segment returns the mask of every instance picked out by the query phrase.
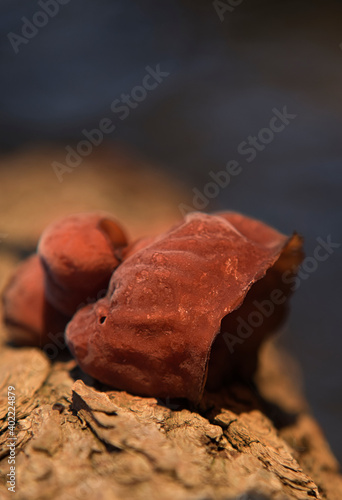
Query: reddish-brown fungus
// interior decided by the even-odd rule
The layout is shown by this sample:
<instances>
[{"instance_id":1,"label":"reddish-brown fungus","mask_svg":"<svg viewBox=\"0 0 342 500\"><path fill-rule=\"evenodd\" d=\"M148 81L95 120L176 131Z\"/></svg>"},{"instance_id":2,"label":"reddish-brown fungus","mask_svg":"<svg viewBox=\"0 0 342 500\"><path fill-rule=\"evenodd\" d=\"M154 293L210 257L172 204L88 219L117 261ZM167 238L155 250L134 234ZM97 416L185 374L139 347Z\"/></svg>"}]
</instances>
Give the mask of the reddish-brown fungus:
<instances>
[{"instance_id":1,"label":"reddish-brown fungus","mask_svg":"<svg viewBox=\"0 0 342 500\"><path fill-rule=\"evenodd\" d=\"M72 315L82 303L90 300L95 301L99 292L105 291L113 271L119 264L123 247L127 244L127 238L121 226L107 214L101 213L83 213L66 217L52 224L43 232L38 247L38 252L41 258L46 274L46 292L48 300L57 309L67 315Z\"/></svg>"},{"instance_id":2,"label":"reddish-brown fungus","mask_svg":"<svg viewBox=\"0 0 342 500\"><path fill-rule=\"evenodd\" d=\"M138 251L146 247L155 241L156 237L144 237L136 240L126 246L122 251L122 260L125 260L132 255Z\"/></svg>"},{"instance_id":3,"label":"reddish-brown fungus","mask_svg":"<svg viewBox=\"0 0 342 500\"><path fill-rule=\"evenodd\" d=\"M276 262L267 271L264 277L255 283L248 292L240 307L222 319L220 333L216 338L213 345L209 362L207 388L216 389L224 379L228 379L235 375L248 380L253 374L257 367L259 347L265 339L279 328L286 318L289 308L289 299L293 291L293 278L303 258L302 245L302 240L296 233L287 243ZM259 244L272 246L282 235L259 221L231 212L219 214L235 225L239 231Z\"/></svg>"},{"instance_id":4,"label":"reddish-brown fungus","mask_svg":"<svg viewBox=\"0 0 342 500\"><path fill-rule=\"evenodd\" d=\"M63 342L63 333L67 322L70 318L66 317L54 309L47 301L45 296L44 281L45 277L43 268L38 255L33 255L19 265L9 281L3 293L3 318L8 330L9 340L18 345L29 345L43 347L47 344L54 343L55 336L58 334L59 338L59 342Z\"/></svg>"},{"instance_id":5,"label":"reddish-brown fungus","mask_svg":"<svg viewBox=\"0 0 342 500\"><path fill-rule=\"evenodd\" d=\"M198 401L206 383L211 350L219 368L216 375L225 376L226 372L221 369L220 348L216 354L215 339L222 337L222 320L229 317L240 306L253 284L262 278L271 267L280 272L283 268L290 269L298 264L300 251L300 242L297 236L288 238L262 223L237 214L209 215L194 213L187 216L184 221L139 249L133 250L113 274L106 297L78 311L67 327L66 336L68 345L84 371L101 381L115 387L139 394L164 397L185 397L193 401ZM279 282L271 271L267 276L261 288L263 294ZM230 358L225 349L225 364L230 364ZM214 375L212 382L217 383Z\"/></svg>"}]
</instances>

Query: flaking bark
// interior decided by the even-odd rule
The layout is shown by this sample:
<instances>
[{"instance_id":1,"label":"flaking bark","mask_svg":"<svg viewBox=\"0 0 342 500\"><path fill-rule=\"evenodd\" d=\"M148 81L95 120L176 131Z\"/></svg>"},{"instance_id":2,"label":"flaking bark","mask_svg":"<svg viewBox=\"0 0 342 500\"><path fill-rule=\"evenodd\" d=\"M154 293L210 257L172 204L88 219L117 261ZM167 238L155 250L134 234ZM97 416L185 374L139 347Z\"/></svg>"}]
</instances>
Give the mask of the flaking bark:
<instances>
[{"instance_id":1,"label":"flaking bark","mask_svg":"<svg viewBox=\"0 0 342 500\"><path fill-rule=\"evenodd\" d=\"M288 360L270 343L263 350L260 368L255 387L237 383L215 394L206 393L198 407L178 402L139 397L102 386L83 374L68 354L52 363L44 353L35 348L13 348L3 345L0 357L1 398L0 413L1 436L0 441L0 499L12 498L6 487L6 475L9 471L7 441L7 386L16 386L17 444L16 474L17 478L16 496L17 500L119 499L140 500L269 499L275 500L319 498L333 500L342 498L342 479L338 472L338 466L317 424L308 412L307 405L286 374Z\"/></svg>"}]
</instances>

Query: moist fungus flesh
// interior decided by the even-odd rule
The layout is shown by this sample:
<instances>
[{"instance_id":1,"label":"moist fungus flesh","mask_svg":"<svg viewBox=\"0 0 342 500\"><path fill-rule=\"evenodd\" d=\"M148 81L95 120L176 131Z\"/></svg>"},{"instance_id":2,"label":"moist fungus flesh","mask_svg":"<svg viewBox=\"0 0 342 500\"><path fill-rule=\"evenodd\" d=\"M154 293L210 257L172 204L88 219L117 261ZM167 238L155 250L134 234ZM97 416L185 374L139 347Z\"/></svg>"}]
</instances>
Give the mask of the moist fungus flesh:
<instances>
[{"instance_id":1,"label":"moist fungus flesh","mask_svg":"<svg viewBox=\"0 0 342 500\"><path fill-rule=\"evenodd\" d=\"M121 264L114 271L105 297L79 310L67 326L66 339L70 349L85 372L108 385L138 394L159 397L183 397L196 402L200 399L206 383L214 389L234 372L248 373L254 371L257 350L263 339L279 325L285 315L290 291L281 276L285 270L295 273L302 257L300 238L296 235L288 237L260 222L231 212L212 215L197 213L189 214L183 221L158 237L132 247ZM277 288L284 294L284 302L274 305L274 310L244 342L235 342L235 352L230 352L227 334L237 335L240 314L247 321L257 300L266 301Z\"/></svg>"}]
</instances>

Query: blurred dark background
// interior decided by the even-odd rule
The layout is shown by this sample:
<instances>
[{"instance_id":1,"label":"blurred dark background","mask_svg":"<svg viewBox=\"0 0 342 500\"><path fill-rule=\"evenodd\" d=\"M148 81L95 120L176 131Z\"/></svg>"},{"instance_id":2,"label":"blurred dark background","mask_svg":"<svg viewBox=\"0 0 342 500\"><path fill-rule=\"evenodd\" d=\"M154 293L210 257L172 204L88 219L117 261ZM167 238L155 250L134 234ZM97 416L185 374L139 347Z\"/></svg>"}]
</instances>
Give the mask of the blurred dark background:
<instances>
[{"instance_id":1,"label":"blurred dark background","mask_svg":"<svg viewBox=\"0 0 342 500\"><path fill-rule=\"evenodd\" d=\"M215 193L208 201L205 210L230 208L262 219L289 234L295 229L304 236L306 254L312 257L318 237L342 244L342 171L341 167L342 99L342 5L339 1L287 0L181 1L65 0L61 1L1 0L0 5L1 52L0 107L0 143L3 154L11 154L26 148L52 146L64 152L57 159L63 165L68 144L76 149L85 137L83 131L98 128L100 120L108 118L115 127L114 132L105 134L105 143L119 144L159 166L178 183L185 195L177 203L193 204L194 191ZM307 397L338 458L342 461L342 337L340 313L341 301L341 247L303 281L293 300L293 309L283 340L299 360L302 367ZM238 160L241 172L230 179L229 186L209 190L210 172L224 171L229 160ZM271 135L261 130L268 127L276 109L281 111L285 108L292 117L282 131ZM241 154L241 143L261 133L265 140L250 162L248 154ZM52 168L55 157L47 155L44 165L57 189L66 190L70 173L65 173L60 183ZM163 75L155 89L137 89L151 70L157 71L158 66ZM129 114L114 107L113 101L122 99L122 93L135 96L128 106ZM5 176L6 162L1 163L0 177Z\"/></svg>"}]
</instances>

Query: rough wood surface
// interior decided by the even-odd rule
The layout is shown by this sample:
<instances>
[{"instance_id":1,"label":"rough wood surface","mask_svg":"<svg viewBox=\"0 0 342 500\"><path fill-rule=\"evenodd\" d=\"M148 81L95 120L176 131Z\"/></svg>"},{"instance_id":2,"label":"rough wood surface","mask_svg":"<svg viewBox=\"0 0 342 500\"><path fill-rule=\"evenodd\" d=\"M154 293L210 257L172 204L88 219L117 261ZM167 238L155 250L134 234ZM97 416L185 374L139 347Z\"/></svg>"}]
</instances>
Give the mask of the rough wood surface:
<instances>
[{"instance_id":1,"label":"rough wood surface","mask_svg":"<svg viewBox=\"0 0 342 500\"><path fill-rule=\"evenodd\" d=\"M332 500L342 500L342 483L339 468L319 427L311 415L300 390L294 362L271 342L264 347L255 385L248 386L236 384L216 394L206 393L200 405L196 407L175 401L160 401L111 390L83 374L65 349L56 358L53 346L46 353L34 348L14 348L5 344L3 332L0 326L0 500L7 500L13 495L19 500L116 500L274 500L318 498ZM95 170L86 162L60 186L47 166L36 170L33 164L46 162L32 154L5 160L12 166L3 179L5 188L1 199L3 219L1 229L3 236L0 252L0 290L16 262L34 247L40 232L51 219L60 214L96 208L111 210L128 223L136 219L135 235L148 233L147 223L157 211L160 216L152 232L159 229L159 225L176 219L177 213L165 199L164 181L157 182L151 173L149 183L145 183L151 203L144 212L144 202L137 200L141 182L146 179L146 171L137 169L136 178L132 183L120 168L112 173L103 166ZM10 384L16 388L16 494L8 492L6 483L9 470L8 458L7 389ZM115 187L116 197L105 187L111 182ZM55 200L49 209L44 196ZM135 202L134 209L123 209L124 200L129 208ZM25 175L26 164L30 166Z\"/></svg>"},{"instance_id":2,"label":"rough wood surface","mask_svg":"<svg viewBox=\"0 0 342 500\"><path fill-rule=\"evenodd\" d=\"M12 493L7 491L6 476L8 472L7 386L16 386L17 485L16 494L17 499L94 499L192 499L274 499L278 500L315 498L340 499L342 495L342 480L338 473L338 466L318 426L308 412L305 404L282 371L287 365L271 343L264 351L257 386L250 387L237 384L216 394L206 394L198 408L174 402L139 397L123 392L110 390L84 376L65 352L52 363L44 353L34 348L14 348L2 346L0 360L1 399L0 404L1 437L0 442L0 498L11 498Z\"/></svg>"}]
</instances>

